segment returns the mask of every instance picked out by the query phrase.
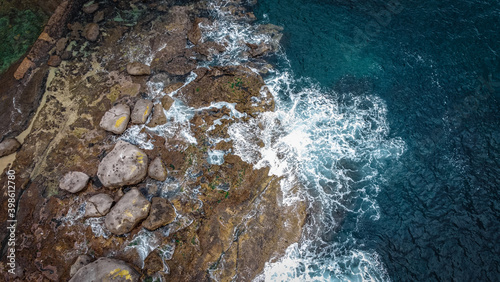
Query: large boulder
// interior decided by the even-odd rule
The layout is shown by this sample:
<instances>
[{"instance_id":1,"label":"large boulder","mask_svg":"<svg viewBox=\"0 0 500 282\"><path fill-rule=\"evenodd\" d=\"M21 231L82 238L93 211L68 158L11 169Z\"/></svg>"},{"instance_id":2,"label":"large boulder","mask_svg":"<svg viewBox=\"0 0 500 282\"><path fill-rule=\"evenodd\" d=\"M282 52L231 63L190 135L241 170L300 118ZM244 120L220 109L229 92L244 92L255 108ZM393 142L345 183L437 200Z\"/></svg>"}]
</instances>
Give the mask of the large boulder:
<instances>
[{"instance_id":1,"label":"large boulder","mask_svg":"<svg viewBox=\"0 0 500 282\"><path fill-rule=\"evenodd\" d=\"M151 204L136 188L133 188L120 199L107 215L105 219L105 224L108 230L114 234L121 235L129 232L142 220L148 216Z\"/></svg>"},{"instance_id":2,"label":"large boulder","mask_svg":"<svg viewBox=\"0 0 500 282\"><path fill-rule=\"evenodd\" d=\"M152 101L144 99L139 99L136 103L132 112L131 117L132 123L139 124L144 124L147 120L149 117L151 113L153 108L153 104Z\"/></svg>"},{"instance_id":3,"label":"large boulder","mask_svg":"<svg viewBox=\"0 0 500 282\"><path fill-rule=\"evenodd\" d=\"M122 104L118 104L106 112L102 118L100 122L100 126L107 131L109 131L116 134L120 134L124 132L126 128L130 118L130 109L128 105Z\"/></svg>"},{"instance_id":4,"label":"large boulder","mask_svg":"<svg viewBox=\"0 0 500 282\"><path fill-rule=\"evenodd\" d=\"M19 149L21 145L15 138L9 138L11 139L7 139L0 143L0 157L1 157L12 154L13 153Z\"/></svg>"},{"instance_id":5,"label":"large boulder","mask_svg":"<svg viewBox=\"0 0 500 282\"><path fill-rule=\"evenodd\" d=\"M101 193L93 196L87 200L86 205L85 213L85 217L98 217L106 215L109 211L113 202L113 198L107 194L103 193Z\"/></svg>"},{"instance_id":6,"label":"large boulder","mask_svg":"<svg viewBox=\"0 0 500 282\"><path fill-rule=\"evenodd\" d=\"M76 193L84 189L86 186L89 180L89 176L86 174L82 172L73 171L65 174L63 178L61 180L59 186L62 189L72 193Z\"/></svg>"},{"instance_id":7,"label":"large boulder","mask_svg":"<svg viewBox=\"0 0 500 282\"><path fill-rule=\"evenodd\" d=\"M156 180L163 181L165 181L167 177L167 173L162 161L159 157L158 157L153 160L149 166L148 171L148 176Z\"/></svg>"},{"instance_id":8,"label":"large boulder","mask_svg":"<svg viewBox=\"0 0 500 282\"><path fill-rule=\"evenodd\" d=\"M134 63L129 63L127 66L127 70L128 74L136 76L145 75L150 75L151 73L151 71L150 66L143 64L139 62L132 62Z\"/></svg>"},{"instance_id":9,"label":"large boulder","mask_svg":"<svg viewBox=\"0 0 500 282\"><path fill-rule=\"evenodd\" d=\"M166 199L158 197L153 197L152 201L150 213L146 220L142 224L142 226L149 230L153 231L174 221L176 217L176 213L174 208L170 202Z\"/></svg>"},{"instance_id":10,"label":"large boulder","mask_svg":"<svg viewBox=\"0 0 500 282\"><path fill-rule=\"evenodd\" d=\"M107 155L103 159L99 165L97 175L103 185L110 188L115 188L123 186L136 184L140 182L146 177L148 164L148 157L142 150L127 142L119 140L112 151Z\"/></svg>"},{"instance_id":11,"label":"large boulder","mask_svg":"<svg viewBox=\"0 0 500 282\"><path fill-rule=\"evenodd\" d=\"M79 256L78 256L74 264L71 266L70 271L70 276L74 276L78 271L80 269L91 262L91 257L90 257L87 255L81 255Z\"/></svg>"},{"instance_id":12,"label":"large boulder","mask_svg":"<svg viewBox=\"0 0 500 282\"><path fill-rule=\"evenodd\" d=\"M72 282L84 282L107 281L139 281L140 275L137 271L126 263L122 261L116 259L104 258L100 258L92 263L88 264L80 269L69 281Z\"/></svg>"}]
</instances>

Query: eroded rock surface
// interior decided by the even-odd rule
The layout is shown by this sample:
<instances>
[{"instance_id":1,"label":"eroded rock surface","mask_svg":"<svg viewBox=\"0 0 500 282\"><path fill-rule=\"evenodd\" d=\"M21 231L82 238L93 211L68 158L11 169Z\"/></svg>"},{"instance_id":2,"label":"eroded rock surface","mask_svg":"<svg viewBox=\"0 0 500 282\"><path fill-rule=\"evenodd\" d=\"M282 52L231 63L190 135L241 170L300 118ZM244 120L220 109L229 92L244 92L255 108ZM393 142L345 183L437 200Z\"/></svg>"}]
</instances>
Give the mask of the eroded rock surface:
<instances>
[{"instance_id":1,"label":"eroded rock surface","mask_svg":"<svg viewBox=\"0 0 500 282\"><path fill-rule=\"evenodd\" d=\"M119 140L112 151L102 159L99 165L97 175L102 184L107 187L114 188L120 187L126 185L131 185L136 184L143 180L147 174L148 158L144 151L129 143Z\"/></svg>"},{"instance_id":2,"label":"eroded rock surface","mask_svg":"<svg viewBox=\"0 0 500 282\"><path fill-rule=\"evenodd\" d=\"M122 197L106 216L105 221L106 226L110 232L117 235L121 235L130 232L141 220L145 219L148 215L151 204L136 188L133 188Z\"/></svg>"},{"instance_id":3,"label":"eroded rock surface","mask_svg":"<svg viewBox=\"0 0 500 282\"><path fill-rule=\"evenodd\" d=\"M99 258L99 259L83 267L71 278L70 282L85 282L108 281L130 281L132 282L139 281L140 275L135 269L126 263L122 261L116 259L104 258Z\"/></svg>"}]
</instances>

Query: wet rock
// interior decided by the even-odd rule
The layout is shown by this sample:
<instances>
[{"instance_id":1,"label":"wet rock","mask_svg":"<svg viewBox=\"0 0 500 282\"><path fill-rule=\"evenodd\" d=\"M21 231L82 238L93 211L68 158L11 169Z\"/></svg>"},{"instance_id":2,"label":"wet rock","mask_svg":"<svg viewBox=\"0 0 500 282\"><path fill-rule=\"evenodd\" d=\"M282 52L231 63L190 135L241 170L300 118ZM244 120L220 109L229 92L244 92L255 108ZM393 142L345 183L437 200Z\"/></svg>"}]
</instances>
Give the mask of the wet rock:
<instances>
[{"instance_id":1,"label":"wet rock","mask_svg":"<svg viewBox=\"0 0 500 282\"><path fill-rule=\"evenodd\" d=\"M98 260L83 267L71 278L70 282L82 282L105 281L139 281L140 275L136 270L126 263L120 260L107 258L99 258Z\"/></svg>"},{"instance_id":2,"label":"wet rock","mask_svg":"<svg viewBox=\"0 0 500 282\"><path fill-rule=\"evenodd\" d=\"M168 95L165 95L165 96L161 98L161 103L163 108L168 111L174 102L174 99Z\"/></svg>"},{"instance_id":3,"label":"wet rock","mask_svg":"<svg viewBox=\"0 0 500 282\"><path fill-rule=\"evenodd\" d=\"M59 187L62 189L72 193L76 193L84 189L86 186L88 182L90 177L86 174L82 172L75 171L71 171L64 175L60 182Z\"/></svg>"},{"instance_id":4,"label":"wet rock","mask_svg":"<svg viewBox=\"0 0 500 282\"><path fill-rule=\"evenodd\" d=\"M177 82L179 83L173 83L167 86L163 89L163 92L168 94L172 92L177 90L185 84L181 82Z\"/></svg>"},{"instance_id":5,"label":"wet rock","mask_svg":"<svg viewBox=\"0 0 500 282\"><path fill-rule=\"evenodd\" d=\"M146 154L142 150L131 144L121 140L120 139L111 152L103 158L98 167L97 175L104 186L111 188L115 188L123 186L136 184L142 181L145 177L147 173L147 169L148 159Z\"/></svg>"},{"instance_id":6,"label":"wet rock","mask_svg":"<svg viewBox=\"0 0 500 282\"><path fill-rule=\"evenodd\" d=\"M139 99L136 103L132 112L131 117L132 123L139 124L143 124L146 122L150 115L152 111L153 107L153 103L149 100L143 99Z\"/></svg>"},{"instance_id":7,"label":"wet rock","mask_svg":"<svg viewBox=\"0 0 500 282\"><path fill-rule=\"evenodd\" d=\"M98 217L106 215L109 211L113 202L113 201L112 197L107 194L103 193L101 193L93 196L87 200L86 205L85 213L85 217Z\"/></svg>"},{"instance_id":8,"label":"wet rock","mask_svg":"<svg viewBox=\"0 0 500 282\"><path fill-rule=\"evenodd\" d=\"M142 226L151 231L155 230L161 227L173 222L175 220L176 216L175 210L170 202L166 199L158 197L152 198L152 202L149 216L147 218L142 224Z\"/></svg>"},{"instance_id":9,"label":"wet rock","mask_svg":"<svg viewBox=\"0 0 500 282\"><path fill-rule=\"evenodd\" d=\"M82 11L85 13L90 14L94 13L99 7L99 4L97 3L93 3L93 1L92 1L83 5Z\"/></svg>"},{"instance_id":10,"label":"wet rock","mask_svg":"<svg viewBox=\"0 0 500 282\"><path fill-rule=\"evenodd\" d=\"M98 39L99 35L99 25L95 23L90 23L85 26L84 33L85 38L90 41L95 41Z\"/></svg>"},{"instance_id":11,"label":"wet rock","mask_svg":"<svg viewBox=\"0 0 500 282\"><path fill-rule=\"evenodd\" d=\"M17 151L21 146L21 144L14 138L9 138L0 143L0 157L1 157L12 154L13 153Z\"/></svg>"},{"instance_id":12,"label":"wet rock","mask_svg":"<svg viewBox=\"0 0 500 282\"><path fill-rule=\"evenodd\" d=\"M62 61L61 57L57 55L53 55L52 57L51 55L47 63L48 65L54 67L58 67Z\"/></svg>"},{"instance_id":13,"label":"wet rock","mask_svg":"<svg viewBox=\"0 0 500 282\"><path fill-rule=\"evenodd\" d=\"M91 262L91 257L87 255L81 255L79 256L78 256L75 262L71 267L70 271L70 275L71 277L75 275L78 271L80 269Z\"/></svg>"},{"instance_id":14,"label":"wet rock","mask_svg":"<svg viewBox=\"0 0 500 282\"><path fill-rule=\"evenodd\" d=\"M185 75L187 74L196 68L196 66L195 62L191 60L184 57L176 57L171 61L166 64L166 68L165 70L169 73L175 75Z\"/></svg>"},{"instance_id":15,"label":"wet rock","mask_svg":"<svg viewBox=\"0 0 500 282\"><path fill-rule=\"evenodd\" d=\"M103 20L104 20L104 11L99 11L94 15L93 20L94 23L98 23Z\"/></svg>"},{"instance_id":16,"label":"wet rock","mask_svg":"<svg viewBox=\"0 0 500 282\"><path fill-rule=\"evenodd\" d=\"M127 70L128 74L136 76L145 75L150 75L151 73L151 71L150 66L143 64L139 62L132 62L134 63L129 63L127 66Z\"/></svg>"},{"instance_id":17,"label":"wet rock","mask_svg":"<svg viewBox=\"0 0 500 282\"><path fill-rule=\"evenodd\" d=\"M155 250L148 255L144 262L145 269L148 276L152 276L156 273L164 270L163 260L161 256L159 255L158 251Z\"/></svg>"},{"instance_id":18,"label":"wet rock","mask_svg":"<svg viewBox=\"0 0 500 282\"><path fill-rule=\"evenodd\" d=\"M153 112L152 117L150 121L147 125L149 127L156 127L156 126L165 124L167 121L167 119L164 112L161 104L155 104L153 110Z\"/></svg>"},{"instance_id":19,"label":"wet rock","mask_svg":"<svg viewBox=\"0 0 500 282\"><path fill-rule=\"evenodd\" d=\"M129 232L142 220L148 216L151 204L149 202L136 188L133 188L121 198L106 216L105 220L105 224L109 231L117 235L121 235Z\"/></svg>"},{"instance_id":20,"label":"wet rock","mask_svg":"<svg viewBox=\"0 0 500 282\"><path fill-rule=\"evenodd\" d=\"M118 104L106 112L102 118L100 122L100 127L106 130L116 134L120 134L124 132L126 128L130 118L130 109L127 105L123 104Z\"/></svg>"},{"instance_id":21,"label":"wet rock","mask_svg":"<svg viewBox=\"0 0 500 282\"><path fill-rule=\"evenodd\" d=\"M259 45L250 43L245 44L250 48L250 55L253 57L258 57L264 55L269 52L272 51L272 47L270 45L266 44L263 42L262 41Z\"/></svg>"},{"instance_id":22,"label":"wet rock","mask_svg":"<svg viewBox=\"0 0 500 282\"><path fill-rule=\"evenodd\" d=\"M165 181L167 177L167 173L162 161L159 157L158 157L153 160L149 166L148 171L148 176L151 178L161 181Z\"/></svg>"}]
</instances>

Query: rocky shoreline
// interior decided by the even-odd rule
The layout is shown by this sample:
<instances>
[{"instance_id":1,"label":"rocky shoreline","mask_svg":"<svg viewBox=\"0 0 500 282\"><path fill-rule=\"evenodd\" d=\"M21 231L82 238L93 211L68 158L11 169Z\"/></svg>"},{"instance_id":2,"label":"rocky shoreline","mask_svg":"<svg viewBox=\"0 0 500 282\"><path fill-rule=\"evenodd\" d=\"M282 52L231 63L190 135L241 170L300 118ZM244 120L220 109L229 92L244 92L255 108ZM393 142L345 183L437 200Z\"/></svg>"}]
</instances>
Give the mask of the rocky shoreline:
<instances>
[{"instance_id":1,"label":"rocky shoreline","mask_svg":"<svg viewBox=\"0 0 500 282\"><path fill-rule=\"evenodd\" d=\"M68 26L69 30L47 52L48 62L38 67L48 69L47 81L39 85L45 100L35 117L31 131L20 148L10 169L16 172L17 227L16 242L16 275L7 273L7 189L1 194L0 234L2 243L0 268L6 281L90 281L108 279L115 281L233 281L250 281L262 272L266 262L278 259L289 245L298 241L306 218L306 203L300 200L284 205L279 178L269 174L269 168L256 169L236 154L228 131L230 127L274 109L274 101L261 76L271 66L262 58L279 48L280 28L270 25L256 27L257 32L273 40L257 42L240 42L240 56L246 58L242 64L212 64L216 58L224 57L233 47L225 42L212 40L204 34L217 27L219 19L214 16L214 9L235 21L252 22L255 18L247 1L189 1L181 5L175 1L117 1L88 1ZM0 181L8 183L5 172Z\"/></svg>"}]
</instances>

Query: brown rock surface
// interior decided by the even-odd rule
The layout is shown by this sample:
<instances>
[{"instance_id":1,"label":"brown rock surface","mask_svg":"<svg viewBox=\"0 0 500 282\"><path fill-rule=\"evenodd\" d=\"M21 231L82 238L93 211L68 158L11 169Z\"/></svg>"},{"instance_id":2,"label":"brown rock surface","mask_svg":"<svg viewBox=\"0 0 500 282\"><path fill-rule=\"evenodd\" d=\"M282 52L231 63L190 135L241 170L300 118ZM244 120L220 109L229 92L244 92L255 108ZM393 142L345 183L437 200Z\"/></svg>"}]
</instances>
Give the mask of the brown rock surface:
<instances>
[{"instance_id":1,"label":"brown rock surface","mask_svg":"<svg viewBox=\"0 0 500 282\"><path fill-rule=\"evenodd\" d=\"M142 224L146 229L151 230L155 230L161 227L173 222L176 216L175 211L171 203L166 199L157 197L153 197L151 205L150 213L146 220Z\"/></svg>"}]
</instances>

